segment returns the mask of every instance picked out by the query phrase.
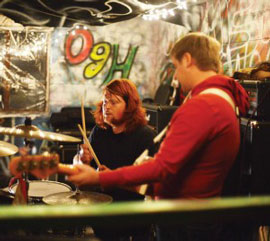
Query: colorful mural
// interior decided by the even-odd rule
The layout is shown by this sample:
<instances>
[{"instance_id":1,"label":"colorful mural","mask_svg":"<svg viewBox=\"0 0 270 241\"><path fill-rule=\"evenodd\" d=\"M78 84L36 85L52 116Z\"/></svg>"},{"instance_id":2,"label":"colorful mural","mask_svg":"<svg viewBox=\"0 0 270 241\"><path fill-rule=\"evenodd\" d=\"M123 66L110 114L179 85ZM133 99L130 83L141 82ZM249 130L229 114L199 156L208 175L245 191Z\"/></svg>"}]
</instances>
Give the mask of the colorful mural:
<instances>
[{"instance_id":1,"label":"colorful mural","mask_svg":"<svg viewBox=\"0 0 270 241\"><path fill-rule=\"evenodd\" d=\"M84 97L86 105L92 105L99 99L102 86L112 78L121 77L129 78L136 82L142 98L153 97L159 82L160 71L169 62L166 54L169 44L181 35L191 31L201 31L217 38L222 43L222 50L221 54L224 65L224 74L231 75L237 70L255 66L258 62L269 60L270 51L269 47L270 27L267 23L270 12L270 3L266 0L211 0L209 1L188 1L186 9L178 10L171 21L178 25L172 24L161 21L146 21L138 17L130 20L102 26L80 25L68 24L68 20L59 18L59 21L52 36L52 44L50 94L50 106L53 111L58 110L64 106L78 106L80 98ZM4 11L13 5L11 0L0 7L5 13L11 11ZM50 19L47 25L51 25L54 21ZM13 11L13 16L22 16ZM45 26L47 22L44 22L38 26ZM59 10L66 9L59 5ZM43 8L49 9L42 3ZM97 10L101 14L104 10ZM120 5L120 1L114 1ZM77 26L68 28L66 26ZM81 25L84 21L79 21Z\"/></svg>"},{"instance_id":2,"label":"colorful mural","mask_svg":"<svg viewBox=\"0 0 270 241\"><path fill-rule=\"evenodd\" d=\"M250 67L254 67L258 62L269 60L270 50L269 46L270 32L270 26L267 22L270 16L270 2L267 0L254 1L256 0L213 0L209 1L203 1L197 4L193 4L189 6L187 11L182 11L176 23L183 25L190 31L201 31L217 38L222 44L222 58L224 65L224 72L229 75L232 75L234 71Z\"/></svg>"},{"instance_id":3,"label":"colorful mural","mask_svg":"<svg viewBox=\"0 0 270 241\"><path fill-rule=\"evenodd\" d=\"M112 79L120 77L128 78L135 82L142 98L153 97L155 92L161 81L159 77L163 68L169 61L167 52L170 45L173 42L181 35L185 34L187 30L180 26L160 21L150 22L140 18L136 18L131 20L101 27L95 27L77 26L73 28L57 28L52 35L52 46L50 102L51 110L56 111L65 106L79 106L82 97L86 106L92 106L99 100L102 92L102 87Z\"/></svg>"},{"instance_id":4,"label":"colorful mural","mask_svg":"<svg viewBox=\"0 0 270 241\"><path fill-rule=\"evenodd\" d=\"M73 94L73 97L65 104L69 103L76 104L76 95L81 95L83 90L88 104L92 103L98 98L100 91L100 86L108 81L114 76L124 74L121 76L129 77L135 81L142 97L152 97L159 83L157 79L162 68L167 64L166 53L166 49L173 40L183 34L190 31L201 31L217 38L222 43L222 50L221 54L224 67L224 73L231 76L235 71L246 68L253 67L259 62L269 60L270 56L269 40L270 38L270 25L266 23L270 13L270 2L265 0L258 1L250 0L242 0L238 1L232 0L213 0L211 1L202 1L198 3L189 4L187 10L182 10L176 17L175 21L180 27L160 21L144 21L138 18L113 25L106 26L101 29L94 27L90 32L93 38L92 49L90 53L88 49L88 57L82 48L80 54L74 58L85 58L84 61L74 65L66 64L66 69L69 73L69 77L74 81L75 76L79 85L78 90L79 94ZM80 66L80 73L74 70ZM83 41L76 38L75 42ZM52 106L57 106L57 103L52 103ZM129 57L130 63L126 62ZM125 74L122 73L125 68ZM91 96L86 93L91 93ZM71 36L70 39L75 38Z\"/></svg>"}]
</instances>

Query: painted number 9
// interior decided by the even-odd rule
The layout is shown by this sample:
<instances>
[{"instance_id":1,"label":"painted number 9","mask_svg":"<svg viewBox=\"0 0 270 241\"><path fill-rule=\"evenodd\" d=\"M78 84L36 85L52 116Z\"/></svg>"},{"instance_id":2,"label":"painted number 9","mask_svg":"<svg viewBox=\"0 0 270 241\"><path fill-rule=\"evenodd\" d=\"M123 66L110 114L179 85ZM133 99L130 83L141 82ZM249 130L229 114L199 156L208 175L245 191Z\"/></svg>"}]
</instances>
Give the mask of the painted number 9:
<instances>
[{"instance_id":1,"label":"painted number 9","mask_svg":"<svg viewBox=\"0 0 270 241\"><path fill-rule=\"evenodd\" d=\"M94 77L102 70L109 58L111 50L111 46L109 43L105 42L101 42L101 43L96 44L92 49L89 56L92 61L92 62L87 65L84 70L84 77L88 79L90 79Z\"/></svg>"}]
</instances>

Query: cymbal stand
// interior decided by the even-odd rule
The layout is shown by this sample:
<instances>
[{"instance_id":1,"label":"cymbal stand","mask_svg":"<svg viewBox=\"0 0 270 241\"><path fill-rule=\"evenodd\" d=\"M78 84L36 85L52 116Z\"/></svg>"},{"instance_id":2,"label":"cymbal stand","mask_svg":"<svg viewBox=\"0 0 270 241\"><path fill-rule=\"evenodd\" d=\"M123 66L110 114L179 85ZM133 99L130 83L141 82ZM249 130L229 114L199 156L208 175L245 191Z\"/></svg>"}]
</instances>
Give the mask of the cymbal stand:
<instances>
[{"instance_id":1,"label":"cymbal stand","mask_svg":"<svg viewBox=\"0 0 270 241\"><path fill-rule=\"evenodd\" d=\"M82 163L80 159L80 144L78 144L77 147L77 153L74 159L73 160L73 165L76 164L80 164ZM75 190L73 195L72 196L73 199L74 197L77 202L78 203L79 203L81 192L78 186L76 184L75 186Z\"/></svg>"},{"instance_id":2,"label":"cymbal stand","mask_svg":"<svg viewBox=\"0 0 270 241\"><path fill-rule=\"evenodd\" d=\"M31 155L36 153L33 153L33 148L35 147L35 143L32 139L26 138L24 138L24 147L28 148L29 150L27 151L29 152L24 154L29 154ZM24 122L25 126L30 126L28 127L32 126L32 121L30 117L26 117L25 121Z\"/></svg>"},{"instance_id":3,"label":"cymbal stand","mask_svg":"<svg viewBox=\"0 0 270 241\"><path fill-rule=\"evenodd\" d=\"M31 156L33 149L33 148L35 145L34 141L30 139L26 138L24 138L24 144L23 148L19 151L21 155L21 156L25 156L30 154ZM29 176L27 172L23 172L21 180L19 178L19 183L20 181L23 189L24 186L25 186L25 190L27 199L27 202L29 198L28 197L29 183ZM25 126L30 126L32 125L32 121L30 117L26 117L25 121L24 122ZM26 185L22 185L23 183L23 182L25 182L25 184Z\"/></svg>"}]
</instances>

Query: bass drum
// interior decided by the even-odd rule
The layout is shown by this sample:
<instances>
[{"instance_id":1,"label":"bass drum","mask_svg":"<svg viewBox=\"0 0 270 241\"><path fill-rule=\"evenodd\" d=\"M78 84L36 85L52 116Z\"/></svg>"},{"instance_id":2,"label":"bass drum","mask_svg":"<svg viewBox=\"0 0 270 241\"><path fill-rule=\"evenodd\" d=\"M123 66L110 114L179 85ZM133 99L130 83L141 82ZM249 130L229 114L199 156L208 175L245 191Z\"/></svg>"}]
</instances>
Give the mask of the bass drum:
<instances>
[{"instance_id":1,"label":"bass drum","mask_svg":"<svg viewBox=\"0 0 270 241\"><path fill-rule=\"evenodd\" d=\"M68 192L72 191L72 188L68 185L67 184L54 181L40 180L35 180L33 181L28 181L29 185L28 192L29 201L35 203L42 203L42 198L49 195L64 192ZM19 183L16 183L9 188L9 192L13 195L15 194L18 184Z\"/></svg>"}]
</instances>

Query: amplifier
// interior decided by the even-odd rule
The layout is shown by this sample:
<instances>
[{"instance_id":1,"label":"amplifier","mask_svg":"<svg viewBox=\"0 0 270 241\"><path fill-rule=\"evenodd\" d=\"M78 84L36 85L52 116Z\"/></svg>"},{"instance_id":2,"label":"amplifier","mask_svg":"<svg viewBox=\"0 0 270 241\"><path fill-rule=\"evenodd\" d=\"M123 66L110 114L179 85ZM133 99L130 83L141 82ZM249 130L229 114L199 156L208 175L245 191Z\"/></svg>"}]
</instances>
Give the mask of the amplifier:
<instances>
[{"instance_id":1,"label":"amplifier","mask_svg":"<svg viewBox=\"0 0 270 241\"><path fill-rule=\"evenodd\" d=\"M55 112L51 114L50 120L51 124L55 130L57 129L64 130L68 130L70 129L79 131L78 130L78 124L82 124L81 109L80 107L65 107L61 109L61 112ZM93 116L90 111L93 109L89 108L84 108L85 110L85 120L86 128L91 130L94 125L95 125L95 121Z\"/></svg>"},{"instance_id":2,"label":"amplifier","mask_svg":"<svg viewBox=\"0 0 270 241\"><path fill-rule=\"evenodd\" d=\"M154 128L157 133L158 133L164 129L165 127L169 122L173 114L177 109L180 106L173 106L154 104L149 104L143 103L143 106L146 110L148 122L149 125Z\"/></svg>"},{"instance_id":3,"label":"amplifier","mask_svg":"<svg viewBox=\"0 0 270 241\"><path fill-rule=\"evenodd\" d=\"M243 179L246 183L246 189L250 195L257 195L270 194L270 163L269 159L270 155L270 122L264 121L250 120L245 118L241 118L241 124L242 146L242 169Z\"/></svg>"},{"instance_id":4,"label":"amplifier","mask_svg":"<svg viewBox=\"0 0 270 241\"><path fill-rule=\"evenodd\" d=\"M244 87L244 88L247 92L249 97L250 108L248 114L250 117L253 113L255 114L251 117L257 120L270 120L270 82L261 81L255 80L242 80L238 82Z\"/></svg>"}]
</instances>

